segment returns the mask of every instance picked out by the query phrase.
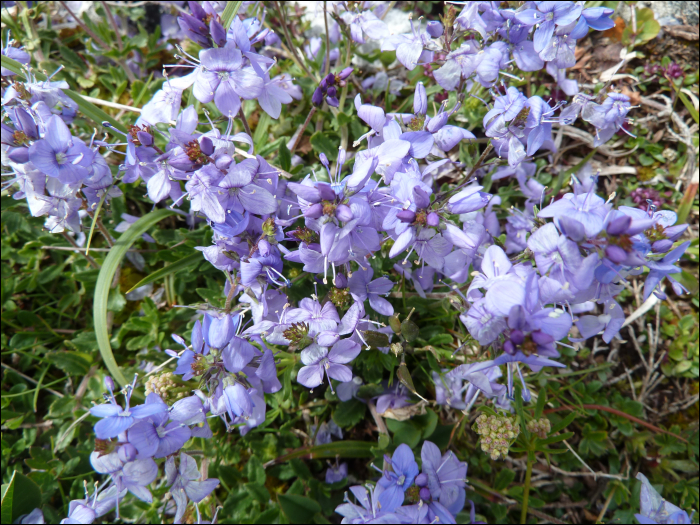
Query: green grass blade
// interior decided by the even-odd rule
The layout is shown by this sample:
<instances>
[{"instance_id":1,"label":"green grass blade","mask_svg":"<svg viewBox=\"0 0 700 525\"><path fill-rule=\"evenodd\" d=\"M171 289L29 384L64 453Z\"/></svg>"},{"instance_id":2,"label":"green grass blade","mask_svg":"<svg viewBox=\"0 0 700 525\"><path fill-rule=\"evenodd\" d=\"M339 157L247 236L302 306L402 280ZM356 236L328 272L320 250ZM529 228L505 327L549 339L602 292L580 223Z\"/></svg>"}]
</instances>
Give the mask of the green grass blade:
<instances>
[{"instance_id":1,"label":"green grass blade","mask_svg":"<svg viewBox=\"0 0 700 525\"><path fill-rule=\"evenodd\" d=\"M102 196L94 213L92 222L87 240L86 247L86 256L89 255L89 251L92 237L94 233L94 229L98 219L100 212L107 195L110 193L108 189Z\"/></svg>"},{"instance_id":2,"label":"green grass blade","mask_svg":"<svg viewBox=\"0 0 700 525\"><path fill-rule=\"evenodd\" d=\"M235 16L242 5L242 1L231 1L226 4L226 6L222 15L222 24L224 29L228 30Z\"/></svg>"},{"instance_id":3,"label":"green grass blade","mask_svg":"<svg viewBox=\"0 0 700 525\"><path fill-rule=\"evenodd\" d=\"M279 457L272 462L276 464L283 463L292 459L298 458L305 459L331 459L336 457L349 458L369 458L373 457L372 448L376 446L374 442L352 441L339 441L331 443L297 449L285 455Z\"/></svg>"},{"instance_id":4,"label":"green grass blade","mask_svg":"<svg viewBox=\"0 0 700 525\"><path fill-rule=\"evenodd\" d=\"M696 124L700 123L700 119L699 114L690 100L686 96L682 91L678 91L678 95L682 102L688 110L691 116Z\"/></svg>"},{"instance_id":5,"label":"green grass blade","mask_svg":"<svg viewBox=\"0 0 700 525\"><path fill-rule=\"evenodd\" d=\"M132 225L120 236L104 261L98 276L94 297L94 309L93 313L95 333L100 353L107 368L115 381L124 386L128 383L114 357L111 346L107 322L107 306L110 288L116 272L128 250L138 238L150 228L166 217L173 215L173 211L165 209L159 209L142 217Z\"/></svg>"},{"instance_id":6,"label":"green grass blade","mask_svg":"<svg viewBox=\"0 0 700 525\"><path fill-rule=\"evenodd\" d=\"M126 127L112 117L77 93L68 89L62 91L77 104L81 113L86 117L101 125L105 120L113 126L126 134ZM25 78L25 71L20 63L6 57L2 56L1 62L2 66ZM34 74L38 80L46 80L47 76L34 70Z\"/></svg>"},{"instance_id":7,"label":"green grass blade","mask_svg":"<svg viewBox=\"0 0 700 525\"><path fill-rule=\"evenodd\" d=\"M142 286L153 282L165 277L166 276L191 266L203 260L202 252L197 252L179 260L152 273L137 283L126 293L128 293Z\"/></svg>"}]
</instances>

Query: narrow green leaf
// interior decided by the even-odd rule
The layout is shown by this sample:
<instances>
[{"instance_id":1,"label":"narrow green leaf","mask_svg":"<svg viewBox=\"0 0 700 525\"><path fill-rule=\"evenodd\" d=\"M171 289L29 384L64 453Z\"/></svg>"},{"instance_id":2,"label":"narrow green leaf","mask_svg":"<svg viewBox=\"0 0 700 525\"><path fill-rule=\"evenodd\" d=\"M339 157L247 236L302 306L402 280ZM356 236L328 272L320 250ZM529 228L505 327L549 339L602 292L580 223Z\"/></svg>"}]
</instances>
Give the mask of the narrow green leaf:
<instances>
[{"instance_id":1,"label":"narrow green leaf","mask_svg":"<svg viewBox=\"0 0 700 525\"><path fill-rule=\"evenodd\" d=\"M400 382L412 393L421 399L426 401L423 397L418 394L416 390L409 371L405 363L406 362L402 362L399 367L397 371L397 376Z\"/></svg>"},{"instance_id":2,"label":"narrow green leaf","mask_svg":"<svg viewBox=\"0 0 700 525\"><path fill-rule=\"evenodd\" d=\"M111 346L107 322L107 309L110 287L117 269L128 250L137 239L151 227L166 217L175 214L171 210L159 209L142 217L126 230L111 249L100 270L95 288L93 313L95 332L99 349L106 366L116 382L125 387L128 383L114 357Z\"/></svg>"},{"instance_id":3,"label":"narrow green leaf","mask_svg":"<svg viewBox=\"0 0 700 525\"><path fill-rule=\"evenodd\" d=\"M222 24L225 30L228 30L233 20L236 15L242 4L242 1L231 1L227 2L226 6L222 15Z\"/></svg>"},{"instance_id":4,"label":"narrow green leaf","mask_svg":"<svg viewBox=\"0 0 700 525\"><path fill-rule=\"evenodd\" d=\"M183 258L176 262L170 264L152 273L137 283L129 290L125 293L129 293L134 290L149 283L154 282L168 275L172 274L189 267L203 260L202 252L197 252L193 254Z\"/></svg>"},{"instance_id":5,"label":"narrow green leaf","mask_svg":"<svg viewBox=\"0 0 700 525\"><path fill-rule=\"evenodd\" d=\"M79 94L66 88L63 93L76 102L82 114L96 123L101 125L105 120L113 126L126 134L126 127L109 115L90 102L86 100ZM0 60L2 66L25 78L26 78L25 72L20 63L4 56ZM34 75L39 80L46 80L47 76L35 70Z\"/></svg>"},{"instance_id":6,"label":"narrow green leaf","mask_svg":"<svg viewBox=\"0 0 700 525\"><path fill-rule=\"evenodd\" d=\"M551 433L554 434L564 429L569 425L576 419L577 415L575 412L571 412L569 415L557 424L552 426Z\"/></svg>"},{"instance_id":7,"label":"narrow green leaf","mask_svg":"<svg viewBox=\"0 0 700 525\"><path fill-rule=\"evenodd\" d=\"M103 194L94 213L93 218L88 237L86 245L86 256L89 255L89 250L91 243L91 241L96 223L99 217L100 212L109 190L106 190Z\"/></svg>"},{"instance_id":8,"label":"narrow green leaf","mask_svg":"<svg viewBox=\"0 0 700 525\"><path fill-rule=\"evenodd\" d=\"M679 97L685 106L688 110L691 116L696 123L696 124L700 123L699 119L700 119L698 112L692 103L686 96L683 92L679 91L678 92Z\"/></svg>"},{"instance_id":9,"label":"narrow green leaf","mask_svg":"<svg viewBox=\"0 0 700 525\"><path fill-rule=\"evenodd\" d=\"M323 459L339 457L346 458L369 458L374 457L370 449L375 446L373 442L355 441L348 440L297 449L274 460L275 465L281 463L297 458L308 459Z\"/></svg>"},{"instance_id":10,"label":"narrow green leaf","mask_svg":"<svg viewBox=\"0 0 700 525\"><path fill-rule=\"evenodd\" d=\"M538 445L541 446L547 445L563 441L570 438L574 436L574 432L569 432L556 436L552 436L547 438L543 440L539 440Z\"/></svg>"},{"instance_id":11,"label":"narrow green leaf","mask_svg":"<svg viewBox=\"0 0 700 525\"><path fill-rule=\"evenodd\" d=\"M259 150L263 143L266 142L268 135L268 130L271 123L271 118L266 112L262 112L253 136L253 141L257 149Z\"/></svg>"},{"instance_id":12,"label":"narrow green leaf","mask_svg":"<svg viewBox=\"0 0 700 525\"><path fill-rule=\"evenodd\" d=\"M285 143L281 143L279 150L279 159L280 167L286 171L289 171L291 168L291 154Z\"/></svg>"},{"instance_id":13,"label":"narrow green leaf","mask_svg":"<svg viewBox=\"0 0 700 525\"><path fill-rule=\"evenodd\" d=\"M534 415L535 419L540 419L542 415L542 412L546 403L546 389L544 388L539 391Z\"/></svg>"}]
</instances>

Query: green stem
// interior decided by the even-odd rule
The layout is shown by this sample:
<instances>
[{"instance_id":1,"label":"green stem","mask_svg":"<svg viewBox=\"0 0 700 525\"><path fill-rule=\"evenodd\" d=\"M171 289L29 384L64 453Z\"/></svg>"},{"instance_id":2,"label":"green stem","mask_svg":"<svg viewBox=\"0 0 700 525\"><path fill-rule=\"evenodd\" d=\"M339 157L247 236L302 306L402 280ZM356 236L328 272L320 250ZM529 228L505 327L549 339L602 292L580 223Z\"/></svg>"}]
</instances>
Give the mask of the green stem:
<instances>
[{"instance_id":1,"label":"green stem","mask_svg":"<svg viewBox=\"0 0 700 525\"><path fill-rule=\"evenodd\" d=\"M522 506L520 523L525 524L527 519L527 515L529 496L531 480L533 461L534 458L531 457L532 453L528 453L527 466L524 488L523 493L523 499Z\"/></svg>"}]
</instances>

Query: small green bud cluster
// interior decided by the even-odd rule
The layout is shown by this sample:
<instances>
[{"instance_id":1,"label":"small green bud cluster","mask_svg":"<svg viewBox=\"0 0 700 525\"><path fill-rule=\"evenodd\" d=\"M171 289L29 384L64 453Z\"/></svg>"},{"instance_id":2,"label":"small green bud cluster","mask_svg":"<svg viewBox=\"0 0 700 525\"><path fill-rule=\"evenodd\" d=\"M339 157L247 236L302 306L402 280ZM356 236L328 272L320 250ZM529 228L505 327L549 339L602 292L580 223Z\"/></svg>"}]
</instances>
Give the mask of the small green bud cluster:
<instances>
[{"instance_id":1,"label":"small green bud cluster","mask_svg":"<svg viewBox=\"0 0 700 525\"><path fill-rule=\"evenodd\" d=\"M145 383L145 394L155 393L159 395L164 402L169 404L178 400L182 399L187 396L189 390L181 385L176 379L175 375L171 372L167 372L160 374L151 376Z\"/></svg>"},{"instance_id":2,"label":"small green bud cluster","mask_svg":"<svg viewBox=\"0 0 700 525\"><path fill-rule=\"evenodd\" d=\"M481 437L480 444L483 452L490 454L492 460L503 459L507 456L510 445L519 435L519 428L514 419L507 416L488 416L482 413L476 420L473 429Z\"/></svg>"},{"instance_id":3,"label":"small green bud cluster","mask_svg":"<svg viewBox=\"0 0 700 525\"><path fill-rule=\"evenodd\" d=\"M537 435L540 439L546 439L547 435L551 430L551 425L550 421L546 418L541 418L537 420L532 420L527 423L527 427L528 431L532 433Z\"/></svg>"},{"instance_id":4,"label":"small green bud cluster","mask_svg":"<svg viewBox=\"0 0 700 525\"><path fill-rule=\"evenodd\" d=\"M291 342L290 349L300 350L308 346L314 341L308 336L309 330L309 324L302 322L297 323L292 323L283 333L284 337Z\"/></svg>"}]
</instances>

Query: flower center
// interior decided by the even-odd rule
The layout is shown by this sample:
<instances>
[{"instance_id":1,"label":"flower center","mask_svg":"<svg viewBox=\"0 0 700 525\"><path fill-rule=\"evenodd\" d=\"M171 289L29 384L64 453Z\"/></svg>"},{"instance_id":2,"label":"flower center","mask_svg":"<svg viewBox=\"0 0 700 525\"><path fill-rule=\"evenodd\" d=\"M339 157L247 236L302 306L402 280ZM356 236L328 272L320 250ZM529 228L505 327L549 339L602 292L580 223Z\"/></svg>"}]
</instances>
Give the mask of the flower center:
<instances>
[{"instance_id":1,"label":"flower center","mask_svg":"<svg viewBox=\"0 0 700 525\"><path fill-rule=\"evenodd\" d=\"M397 483L400 487L401 485L402 487L406 480L406 479L405 475L402 475L398 478Z\"/></svg>"},{"instance_id":2,"label":"flower center","mask_svg":"<svg viewBox=\"0 0 700 525\"><path fill-rule=\"evenodd\" d=\"M62 165L67 163L67 157L65 153L61 152L56 154L56 160L59 165Z\"/></svg>"},{"instance_id":3,"label":"flower center","mask_svg":"<svg viewBox=\"0 0 700 525\"><path fill-rule=\"evenodd\" d=\"M229 78L229 73L225 71L221 71L223 72L218 72L218 76L221 81L227 81Z\"/></svg>"}]
</instances>

